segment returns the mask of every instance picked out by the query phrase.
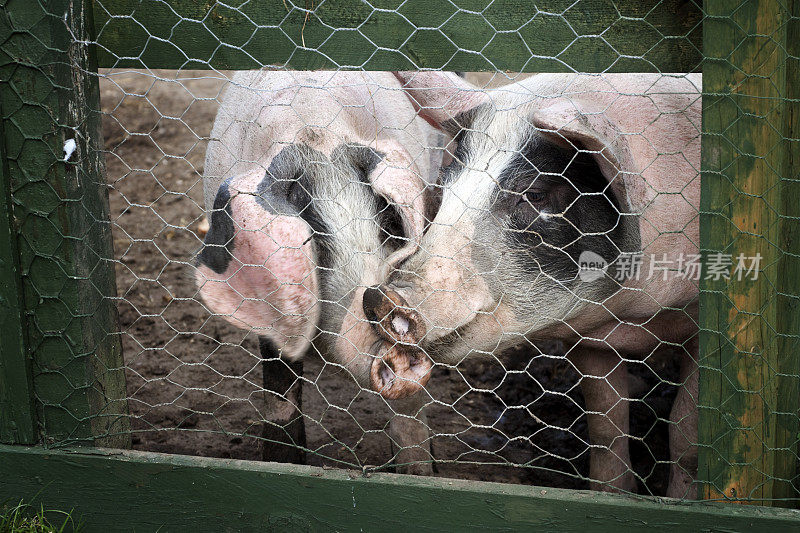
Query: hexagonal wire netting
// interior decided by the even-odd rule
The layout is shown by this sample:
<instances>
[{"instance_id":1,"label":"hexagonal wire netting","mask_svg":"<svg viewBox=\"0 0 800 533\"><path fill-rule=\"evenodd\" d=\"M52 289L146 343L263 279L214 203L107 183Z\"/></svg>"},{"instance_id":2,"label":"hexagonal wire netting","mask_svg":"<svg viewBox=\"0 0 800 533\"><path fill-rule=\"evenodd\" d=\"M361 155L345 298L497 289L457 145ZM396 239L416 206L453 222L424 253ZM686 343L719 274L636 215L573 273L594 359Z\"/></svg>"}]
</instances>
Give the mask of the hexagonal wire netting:
<instances>
[{"instance_id":1,"label":"hexagonal wire netting","mask_svg":"<svg viewBox=\"0 0 800 533\"><path fill-rule=\"evenodd\" d=\"M177 2L122 2L99 0L94 3L97 50L105 68L87 74L99 78L103 143L117 294L107 296L119 313L119 330L105 333L121 341L130 425L123 430L135 449L206 456L289 461L366 471L382 470L570 488L590 488L694 499L697 491L698 295L701 282L713 290L756 279L773 267L747 247L700 255L701 76L694 74L609 74L662 57L697 57L700 21L691 4L658 1L629 13L601 2L576 2L528 12L516 2L451 2L434 14L417 2L283 3L278 11L244 2L201 7ZM424 64L429 49L453 57L444 70L373 72L373 65ZM286 61L317 65L326 71L297 71L258 60L266 46L288 50ZM488 73L453 73L459 64L480 64ZM251 72L219 70L217 64L251 64ZM680 32L663 24L676 12L683 17ZM769 201L769 191L742 192ZM216 30L239 27L222 40ZM796 428L797 412L783 413ZM34 372L59 375L44 365ZM565 74L517 74L523 70ZM795 287L781 292L796 300Z\"/></svg>"}]
</instances>

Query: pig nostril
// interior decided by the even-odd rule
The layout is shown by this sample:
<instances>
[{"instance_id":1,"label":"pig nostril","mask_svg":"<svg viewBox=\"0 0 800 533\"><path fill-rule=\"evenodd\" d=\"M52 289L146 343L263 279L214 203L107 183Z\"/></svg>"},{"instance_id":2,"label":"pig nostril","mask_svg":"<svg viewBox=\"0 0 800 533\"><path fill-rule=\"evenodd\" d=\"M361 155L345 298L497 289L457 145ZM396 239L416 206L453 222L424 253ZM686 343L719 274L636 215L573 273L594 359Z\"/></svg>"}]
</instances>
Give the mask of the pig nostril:
<instances>
[{"instance_id":1,"label":"pig nostril","mask_svg":"<svg viewBox=\"0 0 800 533\"><path fill-rule=\"evenodd\" d=\"M396 376L396 372L394 370L391 363L387 361L382 361L381 369L380 373L382 379L385 386L391 385L394 380Z\"/></svg>"}]
</instances>

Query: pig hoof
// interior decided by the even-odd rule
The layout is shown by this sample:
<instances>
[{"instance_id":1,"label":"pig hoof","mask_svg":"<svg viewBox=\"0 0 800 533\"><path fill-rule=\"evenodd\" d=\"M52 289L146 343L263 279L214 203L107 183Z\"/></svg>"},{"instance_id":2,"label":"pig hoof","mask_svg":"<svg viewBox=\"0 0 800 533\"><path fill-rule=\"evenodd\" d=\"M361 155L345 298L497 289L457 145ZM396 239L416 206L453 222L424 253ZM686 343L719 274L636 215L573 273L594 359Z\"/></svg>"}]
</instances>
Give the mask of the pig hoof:
<instances>
[{"instance_id":1,"label":"pig hoof","mask_svg":"<svg viewBox=\"0 0 800 533\"><path fill-rule=\"evenodd\" d=\"M433 364L427 356L417 351L408 351L398 346L392 346L382 355L375 358L371 367L370 378L372 389L387 399L397 399L411 396L424 387L430 377Z\"/></svg>"}]
</instances>

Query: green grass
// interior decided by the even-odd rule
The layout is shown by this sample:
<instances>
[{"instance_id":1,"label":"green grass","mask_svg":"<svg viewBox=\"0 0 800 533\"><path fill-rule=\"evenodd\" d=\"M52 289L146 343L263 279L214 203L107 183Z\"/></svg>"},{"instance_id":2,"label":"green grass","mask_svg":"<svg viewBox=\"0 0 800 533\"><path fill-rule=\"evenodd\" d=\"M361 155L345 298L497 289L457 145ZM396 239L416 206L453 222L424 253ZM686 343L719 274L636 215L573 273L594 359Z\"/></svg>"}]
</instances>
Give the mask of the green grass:
<instances>
[{"instance_id":1,"label":"green grass","mask_svg":"<svg viewBox=\"0 0 800 533\"><path fill-rule=\"evenodd\" d=\"M6 505L0 505L0 533L59 533L71 531L80 531L80 524L75 521L72 516L72 511L68 512L53 510L45 510L43 505L37 509L21 501L13 507Z\"/></svg>"}]
</instances>

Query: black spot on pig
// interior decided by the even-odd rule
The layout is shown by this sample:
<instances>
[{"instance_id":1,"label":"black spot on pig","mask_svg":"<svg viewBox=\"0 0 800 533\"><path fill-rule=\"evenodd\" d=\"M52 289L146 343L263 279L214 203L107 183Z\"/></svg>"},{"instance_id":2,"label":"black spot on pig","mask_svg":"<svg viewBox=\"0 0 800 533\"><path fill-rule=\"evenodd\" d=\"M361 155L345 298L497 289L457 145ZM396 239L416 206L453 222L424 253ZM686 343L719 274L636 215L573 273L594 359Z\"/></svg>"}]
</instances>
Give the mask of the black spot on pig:
<instances>
[{"instance_id":1,"label":"black spot on pig","mask_svg":"<svg viewBox=\"0 0 800 533\"><path fill-rule=\"evenodd\" d=\"M490 103L483 103L460 113L451 119L441 123L441 128L452 137L456 137L460 133L465 130L473 130L476 122L484 117L490 120L494 113L494 106Z\"/></svg>"},{"instance_id":2,"label":"black spot on pig","mask_svg":"<svg viewBox=\"0 0 800 533\"><path fill-rule=\"evenodd\" d=\"M455 148L452 153L453 159L446 167L442 168L440 176L440 184L445 185L453 180L469 163L469 144L471 135L485 135L485 133L476 131L476 122L490 121L494 113L494 107L490 104L482 104L459 114L452 119L442 123L442 129L452 137Z\"/></svg>"},{"instance_id":3,"label":"black spot on pig","mask_svg":"<svg viewBox=\"0 0 800 533\"><path fill-rule=\"evenodd\" d=\"M335 162L340 158L350 162L358 171L360 181L372 191L370 175L384 158L385 154L372 148L356 143L342 144L332 151L332 158ZM399 249L404 243L404 235L401 215L398 209L383 197L374 193L377 206L377 221L382 232L382 238L383 244L388 246L390 250Z\"/></svg>"},{"instance_id":4,"label":"black spot on pig","mask_svg":"<svg viewBox=\"0 0 800 533\"><path fill-rule=\"evenodd\" d=\"M256 201L269 213L298 216L311 226L316 258L319 265L326 269L331 263L332 232L319 211L314 201L317 181L325 177L318 175L331 167L331 160L322 153L304 144L292 144L282 149L272 160L263 179L258 185L256 191L257 197Z\"/></svg>"},{"instance_id":5,"label":"black spot on pig","mask_svg":"<svg viewBox=\"0 0 800 533\"><path fill-rule=\"evenodd\" d=\"M219 189L215 198L210 219L210 228L204 240L204 246L198 256L198 262L208 267L217 274L221 274L226 271L232 258L232 252L234 248L234 224L231 211L229 186L224 182Z\"/></svg>"},{"instance_id":6,"label":"black spot on pig","mask_svg":"<svg viewBox=\"0 0 800 533\"><path fill-rule=\"evenodd\" d=\"M372 148L357 143L341 144L332 151L332 160L335 161L342 159L349 160L360 173L359 177L364 183L369 184L368 176L384 158L384 154Z\"/></svg>"},{"instance_id":7,"label":"black spot on pig","mask_svg":"<svg viewBox=\"0 0 800 533\"><path fill-rule=\"evenodd\" d=\"M617 199L592 154L575 149L559 146L538 135L533 135L499 176L491 208L496 220L504 227L503 235L507 244L514 252L511 257L524 271L535 274L540 271L557 280L567 282L575 279L579 271L579 255L585 251L595 252L611 265L622 253L638 247L638 232L629 216L625 216Z\"/></svg>"},{"instance_id":8,"label":"black spot on pig","mask_svg":"<svg viewBox=\"0 0 800 533\"><path fill-rule=\"evenodd\" d=\"M395 250L404 245L406 239L403 229L402 219L400 214L396 208L388 203L383 197L377 195L376 198L378 223L382 233L382 243L387 246L391 250Z\"/></svg>"},{"instance_id":9,"label":"black spot on pig","mask_svg":"<svg viewBox=\"0 0 800 533\"><path fill-rule=\"evenodd\" d=\"M318 200L330 191L323 192L322 183L339 181L344 177L352 183L361 184L373 195L378 206L377 221L388 240L402 239L402 221L398 211L383 198L373 193L369 177L385 155L367 146L354 143L340 145L333 150L330 157L304 144L293 144L285 147L272 160L264 178L257 188L257 201L267 212L298 216L308 223L313 232L313 241L317 263L323 268L322 273L331 266L335 245L333 231L320 212Z\"/></svg>"},{"instance_id":10,"label":"black spot on pig","mask_svg":"<svg viewBox=\"0 0 800 533\"><path fill-rule=\"evenodd\" d=\"M304 144L291 144L283 148L272 160L255 192L255 200L265 211L265 218L275 215L296 216L305 221L312 230L312 241L316 263L321 267L320 275L328 278L336 253L336 246L343 246L320 209L321 205L330 210L339 201L335 199L337 187L343 191L352 186L364 188L363 192L376 203L366 202L364 206L366 216L374 217L383 233L382 242L392 248L400 247L404 238L401 215L395 207L373 191L369 177L385 155L361 144L344 144L333 150L330 157ZM199 261L221 274L227 269L232 257L234 238L237 228L230 204L231 194L227 182L218 191L210 221L210 229L205 241L206 245L199 255Z\"/></svg>"},{"instance_id":11,"label":"black spot on pig","mask_svg":"<svg viewBox=\"0 0 800 533\"><path fill-rule=\"evenodd\" d=\"M425 192L426 196L425 201L425 211L426 227L434 220L441 206L443 197L443 187L439 184L432 184L427 187Z\"/></svg>"}]
</instances>

